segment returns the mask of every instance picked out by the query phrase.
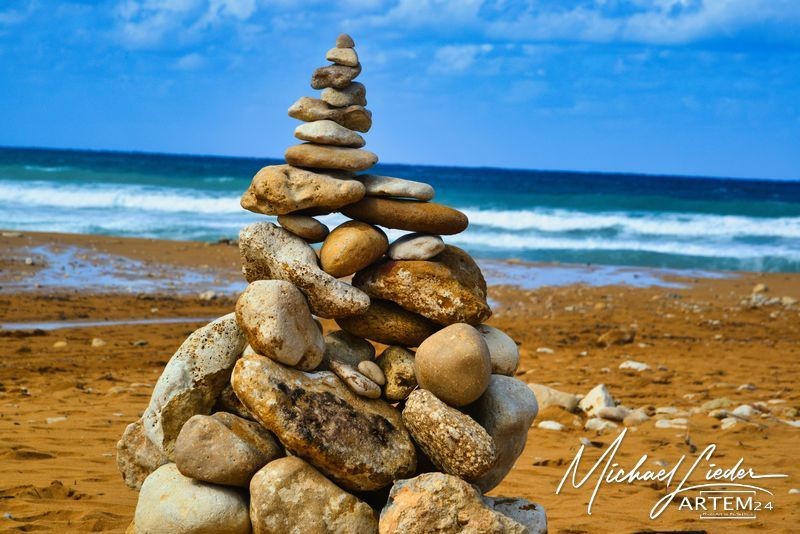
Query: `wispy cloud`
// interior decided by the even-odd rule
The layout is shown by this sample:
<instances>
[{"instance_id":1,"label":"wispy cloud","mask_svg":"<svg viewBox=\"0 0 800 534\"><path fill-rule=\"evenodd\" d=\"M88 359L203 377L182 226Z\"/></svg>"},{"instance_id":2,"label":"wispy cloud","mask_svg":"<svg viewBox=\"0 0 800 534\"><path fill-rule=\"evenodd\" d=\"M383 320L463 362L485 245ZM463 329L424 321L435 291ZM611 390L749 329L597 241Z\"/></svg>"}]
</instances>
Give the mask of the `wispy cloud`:
<instances>
[{"instance_id":1,"label":"wispy cloud","mask_svg":"<svg viewBox=\"0 0 800 534\"><path fill-rule=\"evenodd\" d=\"M493 50L493 45L489 44L476 45L470 44L465 45L447 45L437 49L434 56L434 61L431 65L431 71L434 73L451 74L465 72L471 67L480 56L487 54Z\"/></svg>"}]
</instances>

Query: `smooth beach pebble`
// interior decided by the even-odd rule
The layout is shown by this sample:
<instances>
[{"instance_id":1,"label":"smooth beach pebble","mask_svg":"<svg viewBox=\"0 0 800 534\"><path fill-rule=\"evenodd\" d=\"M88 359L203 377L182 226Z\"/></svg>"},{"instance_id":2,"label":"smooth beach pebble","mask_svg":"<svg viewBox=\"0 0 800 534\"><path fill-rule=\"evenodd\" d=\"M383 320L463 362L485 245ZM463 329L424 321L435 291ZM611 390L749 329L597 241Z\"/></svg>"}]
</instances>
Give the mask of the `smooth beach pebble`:
<instances>
[{"instance_id":1,"label":"smooth beach pebble","mask_svg":"<svg viewBox=\"0 0 800 534\"><path fill-rule=\"evenodd\" d=\"M441 235L450 235L457 234L465 230L468 225L468 218L461 212L443 205L427 202L370 197L366 197L361 200L342 209L342 213L350 218L390 228L425 233Z\"/></svg>"},{"instance_id":2,"label":"smooth beach pebble","mask_svg":"<svg viewBox=\"0 0 800 534\"><path fill-rule=\"evenodd\" d=\"M352 105L340 108L331 106L322 100L309 97L301 97L289 108L288 113L290 117L307 122L319 120L330 119L347 128L361 132L367 132L372 126L371 112L360 105Z\"/></svg>"},{"instance_id":3,"label":"smooth beach pebble","mask_svg":"<svg viewBox=\"0 0 800 534\"><path fill-rule=\"evenodd\" d=\"M357 365L357 370L376 384L382 386L386 383L386 379L380 367L374 361L362 361Z\"/></svg>"},{"instance_id":4,"label":"smooth beach pebble","mask_svg":"<svg viewBox=\"0 0 800 534\"><path fill-rule=\"evenodd\" d=\"M502 375L513 376L519 364L519 350L514 340L509 336L497 328L488 325L482 324L475 327L484 338L489 349L492 366L492 373Z\"/></svg>"},{"instance_id":5,"label":"smooth beach pebble","mask_svg":"<svg viewBox=\"0 0 800 534\"><path fill-rule=\"evenodd\" d=\"M327 60L337 64L352 67L357 67L359 64L358 56L356 52L353 48L341 47L336 47L329 50L326 54L326 58Z\"/></svg>"},{"instance_id":6,"label":"smooth beach pebble","mask_svg":"<svg viewBox=\"0 0 800 534\"><path fill-rule=\"evenodd\" d=\"M414 199L424 201L430 201L434 196L435 192L433 187L425 183L398 178L371 174L364 174L353 177L357 180L363 183L369 196L403 198Z\"/></svg>"},{"instance_id":7,"label":"smooth beach pebble","mask_svg":"<svg viewBox=\"0 0 800 534\"><path fill-rule=\"evenodd\" d=\"M337 318L336 322L343 330L360 337L388 345L396 345L408 347L416 347L441 327L421 315L410 312L391 302L372 298L369 307L366 311L360 314Z\"/></svg>"},{"instance_id":8,"label":"smooth beach pebble","mask_svg":"<svg viewBox=\"0 0 800 534\"><path fill-rule=\"evenodd\" d=\"M381 394L380 386L360 372L354 367L335 360L329 362L330 370L334 372L353 392L360 396L375 399L379 398Z\"/></svg>"},{"instance_id":9,"label":"smooth beach pebble","mask_svg":"<svg viewBox=\"0 0 800 534\"><path fill-rule=\"evenodd\" d=\"M320 259L323 270L337 278L349 275L368 266L380 258L386 251L388 247L388 241L386 235L379 229L371 225L356 221L348 221L334 229L325 240L320 251Z\"/></svg>"},{"instance_id":10,"label":"smooth beach pebble","mask_svg":"<svg viewBox=\"0 0 800 534\"><path fill-rule=\"evenodd\" d=\"M341 33L337 38L335 43L336 47L343 48L352 48L356 46L351 36L345 33Z\"/></svg>"},{"instance_id":11,"label":"smooth beach pebble","mask_svg":"<svg viewBox=\"0 0 800 534\"><path fill-rule=\"evenodd\" d=\"M457 407L464 406L478 399L488 387L491 373L491 361L488 348L483 338L475 328L467 324L457 323L442 329L427 339L419 346L415 356L416 376L419 386L429 391L447 404Z\"/></svg>"},{"instance_id":12,"label":"smooth beach pebble","mask_svg":"<svg viewBox=\"0 0 800 534\"><path fill-rule=\"evenodd\" d=\"M369 168L379 161L377 155L371 152L361 149L303 143L289 147L285 153L285 159L291 166L332 169L347 171L361 171Z\"/></svg>"},{"instance_id":13,"label":"smooth beach pebble","mask_svg":"<svg viewBox=\"0 0 800 534\"><path fill-rule=\"evenodd\" d=\"M324 241L330 231L328 227L312 217L303 215L296 215L288 214L278 216L277 220L281 227L311 243L316 243Z\"/></svg>"},{"instance_id":14,"label":"smooth beach pebble","mask_svg":"<svg viewBox=\"0 0 800 534\"><path fill-rule=\"evenodd\" d=\"M400 237L391 244L388 250L388 256L394 260L427 260L432 258L442 252L445 248L445 243L439 236L426 234L412 233Z\"/></svg>"},{"instance_id":15,"label":"smooth beach pebble","mask_svg":"<svg viewBox=\"0 0 800 534\"><path fill-rule=\"evenodd\" d=\"M352 366L357 366L364 361L372 360L375 355L375 350L374 346L364 339L342 330L338 330L327 334L324 339L325 343L325 351L324 358L326 366L332 359Z\"/></svg>"},{"instance_id":16,"label":"smooth beach pebble","mask_svg":"<svg viewBox=\"0 0 800 534\"><path fill-rule=\"evenodd\" d=\"M331 120L321 120L302 124L295 129L294 135L299 139L305 141L327 145L359 148L365 146L365 141L361 135Z\"/></svg>"},{"instance_id":17,"label":"smooth beach pebble","mask_svg":"<svg viewBox=\"0 0 800 534\"><path fill-rule=\"evenodd\" d=\"M314 322L305 298L299 289L289 282L278 280L259 280L249 284L236 303L236 321L245 333L249 343L256 353L266 356L286 365L295 366L303 370L312 370L321 363L325 346L323 338Z\"/></svg>"},{"instance_id":18,"label":"smooth beach pebble","mask_svg":"<svg viewBox=\"0 0 800 534\"><path fill-rule=\"evenodd\" d=\"M342 89L327 88L322 91L320 97L322 101L334 107L363 106L367 106L366 93L366 88L361 82L353 82Z\"/></svg>"}]
</instances>

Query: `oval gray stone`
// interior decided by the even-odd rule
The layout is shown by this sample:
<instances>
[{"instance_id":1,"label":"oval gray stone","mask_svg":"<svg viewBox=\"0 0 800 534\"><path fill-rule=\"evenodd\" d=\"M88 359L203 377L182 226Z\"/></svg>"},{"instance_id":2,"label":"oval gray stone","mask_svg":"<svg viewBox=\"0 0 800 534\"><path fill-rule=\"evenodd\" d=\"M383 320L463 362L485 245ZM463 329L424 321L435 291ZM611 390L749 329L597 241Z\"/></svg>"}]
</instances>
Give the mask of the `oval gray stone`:
<instances>
[{"instance_id":1,"label":"oval gray stone","mask_svg":"<svg viewBox=\"0 0 800 534\"><path fill-rule=\"evenodd\" d=\"M346 128L331 120L322 120L305 123L297 127L294 132L295 137L301 140L320 144L359 148L365 146L365 141L362 136L355 132Z\"/></svg>"},{"instance_id":2,"label":"oval gray stone","mask_svg":"<svg viewBox=\"0 0 800 534\"><path fill-rule=\"evenodd\" d=\"M398 178L369 174L355 176L355 179L363 183L369 196L373 196L417 199L423 201L428 201L432 199L435 193L433 187L425 183Z\"/></svg>"},{"instance_id":3,"label":"oval gray stone","mask_svg":"<svg viewBox=\"0 0 800 534\"><path fill-rule=\"evenodd\" d=\"M400 237L392 243L389 247L387 255L394 260L427 260L432 258L445 250L445 244L441 237L435 235L415 233L411 233Z\"/></svg>"}]
</instances>

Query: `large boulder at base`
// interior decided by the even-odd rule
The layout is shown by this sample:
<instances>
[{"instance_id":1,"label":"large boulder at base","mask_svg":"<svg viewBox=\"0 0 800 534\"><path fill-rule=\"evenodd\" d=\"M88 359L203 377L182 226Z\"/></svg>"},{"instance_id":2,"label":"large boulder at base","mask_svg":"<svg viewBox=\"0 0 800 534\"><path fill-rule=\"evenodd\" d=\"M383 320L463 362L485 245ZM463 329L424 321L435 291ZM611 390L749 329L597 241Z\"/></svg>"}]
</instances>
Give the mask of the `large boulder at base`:
<instances>
[{"instance_id":1,"label":"large boulder at base","mask_svg":"<svg viewBox=\"0 0 800 534\"><path fill-rule=\"evenodd\" d=\"M305 295L291 283L281 280L258 280L249 284L236 302L236 317L239 325L245 333L249 343L255 352L269 357L279 362L305 370L313 370L321 363L325 346L323 337L309 310Z\"/></svg>"},{"instance_id":2,"label":"large boulder at base","mask_svg":"<svg viewBox=\"0 0 800 534\"><path fill-rule=\"evenodd\" d=\"M160 448L153 444L144 433L142 420L140 419L128 425L117 445L117 465L125 483L131 488L139 489L147 476L169 460Z\"/></svg>"},{"instance_id":3,"label":"large boulder at base","mask_svg":"<svg viewBox=\"0 0 800 534\"><path fill-rule=\"evenodd\" d=\"M292 534L325 533L372 534L377 531L377 520L371 507L338 487L308 463L297 457L286 457L269 463L254 476L250 484L250 516L254 534Z\"/></svg>"},{"instance_id":4,"label":"large boulder at base","mask_svg":"<svg viewBox=\"0 0 800 534\"><path fill-rule=\"evenodd\" d=\"M332 372L305 373L285 367L267 358L247 355L237 363L232 376L232 385L238 397L266 428L274 433L289 452L304 459L345 489L368 491L378 489L391 484L393 480L410 475L416 467L416 450L398 412L383 400L358 397Z\"/></svg>"},{"instance_id":5,"label":"large boulder at base","mask_svg":"<svg viewBox=\"0 0 800 534\"><path fill-rule=\"evenodd\" d=\"M185 423L175 443L175 462L181 474L195 479L217 484L247 487L253 475L267 463L284 455L282 449L270 432L255 422L246 420L225 412L217 412L210 416L196 415Z\"/></svg>"},{"instance_id":6,"label":"large boulder at base","mask_svg":"<svg viewBox=\"0 0 800 534\"><path fill-rule=\"evenodd\" d=\"M486 505L498 512L516 521L527 528L526 534L547 534L547 527L546 512L542 506L522 498L516 498L483 496L483 499Z\"/></svg>"},{"instance_id":7,"label":"large boulder at base","mask_svg":"<svg viewBox=\"0 0 800 534\"><path fill-rule=\"evenodd\" d=\"M254 177L249 187L242 197L240 206L250 211L267 215L284 215L301 210L314 209L331 212L361 199L365 193L365 186L359 181L348 179L349 175L331 170L316 172L287 165L273 165L262 168Z\"/></svg>"},{"instance_id":8,"label":"large boulder at base","mask_svg":"<svg viewBox=\"0 0 800 534\"><path fill-rule=\"evenodd\" d=\"M490 469L480 477L472 480L483 492L487 492L499 484L510 471L525 447L529 429L538 412L537 399L526 384L514 378L501 375L492 375L485 393L466 411L489 433L497 447L497 455Z\"/></svg>"},{"instance_id":9,"label":"large boulder at base","mask_svg":"<svg viewBox=\"0 0 800 534\"><path fill-rule=\"evenodd\" d=\"M361 314L337 318L336 322L344 330L356 336L389 345L395 345L407 347L416 347L442 327L420 315L406 310L391 302L373 298L368 309Z\"/></svg>"},{"instance_id":10,"label":"large boulder at base","mask_svg":"<svg viewBox=\"0 0 800 534\"><path fill-rule=\"evenodd\" d=\"M379 529L380 534L425 534L433 532L443 534L473 533L488 534L526 534L526 527L509 517L485 505L479 492L471 485L460 478L442 473L425 473L414 478L396 482L392 488L389 499L380 516Z\"/></svg>"},{"instance_id":11,"label":"large boulder at base","mask_svg":"<svg viewBox=\"0 0 800 534\"><path fill-rule=\"evenodd\" d=\"M195 414L208 414L228 382L234 364L241 354L246 344L246 337L237 324L235 314L231 313L220 318L192 333L168 362L153 390L150 402L142 417L145 435L171 459L174 442L184 423Z\"/></svg>"},{"instance_id":12,"label":"large boulder at base","mask_svg":"<svg viewBox=\"0 0 800 534\"><path fill-rule=\"evenodd\" d=\"M357 273L353 279L353 285L367 293L371 297L388 300L396 303L405 309L421 315L441 325L446 325L462 322L475 325L487 319L492 314L487 302L487 288L485 280L475 261L462 249L447 245L444 251L428 261L410 260L388 260L376 263Z\"/></svg>"},{"instance_id":13,"label":"large boulder at base","mask_svg":"<svg viewBox=\"0 0 800 534\"><path fill-rule=\"evenodd\" d=\"M251 532L247 502L238 490L197 481L182 475L174 464L166 464L155 471L144 481L139 496L134 518L136 534L247 534Z\"/></svg>"},{"instance_id":14,"label":"large boulder at base","mask_svg":"<svg viewBox=\"0 0 800 534\"><path fill-rule=\"evenodd\" d=\"M478 399L487 388L491 372L491 364L489 351L482 337L475 328L467 324L459 323L446 327L432 335L419 345L415 357L416 378L421 388L431 391L435 396L451 406L464 406Z\"/></svg>"},{"instance_id":15,"label":"large boulder at base","mask_svg":"<svg viewBox=\"0 0 800 534\"><path fill-rule=\"evenodd\" d=\"M469 416L454 408L449 407L427 390L417 389L409 395L402 413L403 421L416 442L434 465L446 473L468 480L478 478L484 474L493 466L496 455L496 447L491 435Z\"/></svg>"},{"instance_id":16,"label":"large boulder at base","mask_svg":"<svg viewBox=\"0 0 800 534\"><path fill-rule=\"evenodd\" d=\"M316 253L303 239L271 223L259 222L247 226L240 231L240 249L245 277L248 281L277 279L291 282L306 295L312 314L327 318L341 317L365 312L369 307L370 299L364 292L326 273L318 266Z\"/></svg>"}]
</instances>

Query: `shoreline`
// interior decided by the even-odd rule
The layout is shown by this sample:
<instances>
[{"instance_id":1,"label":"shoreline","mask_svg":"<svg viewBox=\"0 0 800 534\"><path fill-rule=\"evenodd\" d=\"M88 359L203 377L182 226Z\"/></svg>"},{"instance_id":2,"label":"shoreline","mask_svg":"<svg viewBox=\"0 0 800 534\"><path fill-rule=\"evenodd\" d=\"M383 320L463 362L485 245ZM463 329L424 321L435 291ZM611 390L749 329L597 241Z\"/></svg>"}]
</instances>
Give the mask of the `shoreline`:
<instances>
[{"instance_id":1,"label":"shoreline","mask_svg":"<svg viewBox=\"0 0 800 534\"><path fill-rule=\"evenodd\" d=\"M224 281L241 281L237 248L229 245L69 235L26 233L22 238L0 237L0 323L60 322L68 326L57 330L0 330L0 468L0 530L95 530L124 532L133 513L137 494L123 485L115 463L115 445L126 425L141 415L163 366L190 332L206 323L205 317L218 317L234 310L235 294L203 295L200 285L175 293L161 280L205 264L202 272ZM786 473L790 478L765 481L774 498L774 510L761 512L756 520L735 524L755 531L792 532L800 517L797 495L789 491L800 486L800 470L795 455L800 405L800 304L800 273L738 273L732 278L665 278L681 286L576 284L530 288L489 284L495 315L487 322L505 331L520 344L521 363L516 378L581 396L603 383L621 404L647 412L649 420L629 428L615 461L628 468L647 453L646 469L675 464L683 454L690 460L710 444L716 444L718 464L729 467L740 457L758 473ZM556 496L555 490L579 448L587 443L581 474L600 457L625 425L603 431L585 430L586 418L555 406L542 407L529 432L527 447L510 475L491 495L524 497L546 507L551 532L631 532L646 529L665 530L708 529L707 522L673 504L656 522L648 518L649 509L666 493L663 483L603 486L590 516L585 513L592 487L567 488ZM7 291L6 284L18 275L31 282L38 266L24 264L23 248L47 244L64 248L72 246L138 261L148 280L165 289L104 292L72 288L56 291L47 285L22 292ZM754 414L725 429L704 405L751 406ZM619 367L629 359L649 366L644 372ZM560 432L539 427L544 420L560 424ZM72 264L74 278L89 258ZM130 319L149 320L150 324L119 324ZM336 329L335 322L322 320L326 332ZM766 292L752 293L756 284L767 285ZM628 331L630 339L613 336ZM75 325L75 321L101 324Z\"/></svg>"}]
</instances>

